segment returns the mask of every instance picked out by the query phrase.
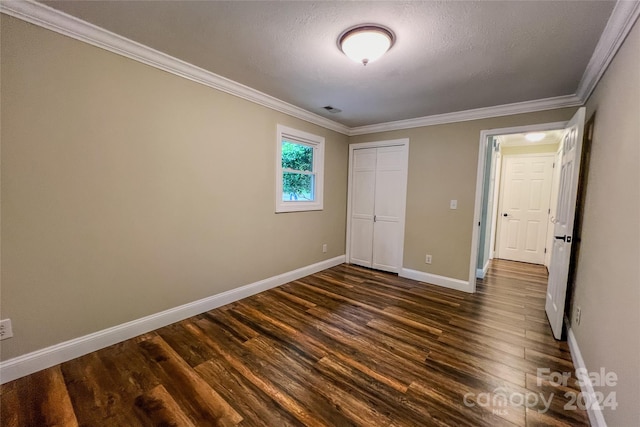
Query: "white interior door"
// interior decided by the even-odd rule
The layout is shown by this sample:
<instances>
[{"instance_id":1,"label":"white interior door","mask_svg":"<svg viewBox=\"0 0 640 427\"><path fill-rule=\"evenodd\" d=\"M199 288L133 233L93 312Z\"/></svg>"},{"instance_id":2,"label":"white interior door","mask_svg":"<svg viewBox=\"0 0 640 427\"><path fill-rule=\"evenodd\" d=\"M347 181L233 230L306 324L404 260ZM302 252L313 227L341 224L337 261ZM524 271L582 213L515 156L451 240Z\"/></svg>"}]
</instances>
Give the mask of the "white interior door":
<instances>
[{"instance_id":1,"label":"white interior door","mask_svg":"<svg viewBox=\"0 0 640 427\"><path fill-rule=\"evenodd\" d=\"M498 258L537 264L544 264L550 198L554 158L553 154L541 155L503 156L503 185L500 218L500 235L498 247Z\"/></svg>"},{"instance_id":2,"label":"white interior door","mask_svg":"<svg viewBox=\"0 0 640 427\"><path fill-rule=\"evenodd\" d=\"M399 146L377 148L377 159L375 188L373 240L373 268L388 271L396 271L401 262L399 258L402 228L401 218L403 210L403 196L402 192L404 176L403 161L404 148Z\"/></svg>"},{"instance_id":3,"label":"white interior door","mask_svg":"<svg viewBox=\"0 0 640 427\"><path fill-rule=\"evenodd\" d=\"M404 236L404 224L408 153L408 140L386 141L391 145L384 145L385 142L354 144L350 147L351 153L349 199L348 262L385 271L399 272L402 266L402 259Z\"/></svg>"},{"instance_id":4,"label":"white interior door","mask_svg":"<svg viewBox=\"0 0 640 427\"><path fill-rule=\"evenodd\" d=\"M377 148L373 148L353 150L352 165L351 217L350 226L350 262L367 267L372 267L373 257L372 249L373 245L374 206L375 194Z\"/></svg>"},{"instance_id":5,"label":"white interior door","mask_svg":"<svg viewBox=\"0 0 640 427\"><path fill-rule=\"evenodd\" d=\"M576 205L583 137L585 113L585 108L581 107L568 124L562 141L560 169L560 183L554 229L554 242L549 269L549 277L545 308L555 339L561 339L570 258Z\"/></svg>"},{"instance_id":6,"label":"white interior door","mask_svg":"<svg viewBox=\"0 0 640 427\"><path fill-rule=\"evenodd\" d=\"M557 204L558 200L561 163L561 147L559 146L553 163L558 166L554 168L552 180L552 187L550 199L550 214L546 240L547 253L545 255L545 265L548 269L550 267L551 255L553 251L554 239L554 223L557 212Z\"/></svg>"}]
</instances>

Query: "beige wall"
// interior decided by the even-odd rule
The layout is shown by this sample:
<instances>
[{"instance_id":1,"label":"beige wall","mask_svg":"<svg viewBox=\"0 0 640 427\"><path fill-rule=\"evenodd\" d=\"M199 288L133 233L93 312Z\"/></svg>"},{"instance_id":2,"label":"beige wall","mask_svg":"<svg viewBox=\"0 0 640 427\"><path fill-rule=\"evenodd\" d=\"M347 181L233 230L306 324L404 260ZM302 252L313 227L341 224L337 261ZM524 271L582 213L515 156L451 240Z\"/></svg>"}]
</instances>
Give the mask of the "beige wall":
<instances>
[{"instance_id":1,"label":"beige wall","mask_svg":"<svg viewBox=\"0 0 640 427\"><path fill-rule=\"evenodd\" d=\"M556 153L560 144L555 144L529 145L501 147L501 155L514 155L533 154Z\"/></svg>"},{"instance_id":2,"label":"beige wall","mask_svg":"<svg viewBox=\"0 0 640 427\"><path fill-rule=\"evenodd\" d=\"M410 143L404 257L403 267L452 278L468 281L471 251L471 245L480 131L484 130L570 120L576 108L563 109L411 129L351 137L350 142L366 142L409 137ZM458 210L450 210L448 202L452 199L458 200ZM434 255L431 266L424 262L426 253Z\"/></svg>"},{"instance_id":3,"label":"beige wall","mask_svg":"<svg viewBox=\"0 0 640 427\"><path fill-rule=\"evenodd\" d=\"M2 266L1 317L12 319L15 337L1 343L4 360L333 257L344 254L348 150L347 137L9 17L2 15L1 34ZM277 122L326 137L324 211L274 215L276 127ZM328 253L322 254L322 243L328 243Z\"/></svg>"},{"instance_id":4,"label":"beige wall","mask_svg":"<svg viewBox=\"0 0 640 427\"><path fill-rule=\"evenodd\" d=\"M588 370L597 372L602 368L617 373L619 380L616 387L595 388L605 393L615 392L619 406L615 411L605 410L604 415L609 426L640 426L640 411L637 406L640 393L640 161L640 26L637 22L635 26L587 103L587 118L596 113L592 148L583 221L582 238L572 307L581 306L581 325L571 325Z\"/></svg>"}]
</instances>

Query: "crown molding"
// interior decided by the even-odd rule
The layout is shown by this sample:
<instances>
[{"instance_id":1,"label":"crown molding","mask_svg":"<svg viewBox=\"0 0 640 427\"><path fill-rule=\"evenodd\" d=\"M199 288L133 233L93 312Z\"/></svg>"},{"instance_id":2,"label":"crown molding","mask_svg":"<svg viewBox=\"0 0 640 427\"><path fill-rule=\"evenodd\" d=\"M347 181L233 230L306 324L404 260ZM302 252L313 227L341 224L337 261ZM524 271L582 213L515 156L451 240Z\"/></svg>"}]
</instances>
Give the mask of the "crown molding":
<instances>
[{"instance_id":1,"label":"crown molding","mask_svg":"<svg viewBox=\"0 0 640 427\"><path fill-rule=\"evenodd\" d=\"M576 94L468 110L350 128L342 124L283 101L244 85L213 73L116 34L40 3L30 0L0 1L0 12L131 59L252 102L345 135L351 136L474 120L584 105L640 14L640 1L619 0L616 4L578 86Z\"/></svg>"},{"instance_id":2,"label":"crown molding","mask_svg":"<svg viewBox=\"0 0 640 427\"><path fill-rule=\"evenodd\" d=\"M350 136L405 129L459 122L511 115L576 106L582 105L583 101L575 95L562 96L495 106L441 114L410 119L357 127L351 128L349 134Z\"/></svg>"},{"instance_id":3,"label":"crown molding","mask_svg":"<svg viewBox=\"0 0 640 427\"><path fill-rule=\"evenodd\" d=\"M239 83L208 71L116 34L92 24L40 3L29 0L0 1L0 12L106 50L187 79L303 120L343 134L348 135L349 127L298 107Z\"/></svg>"},{"instance_id":4,"label":"crown molding","mask_svg":"<svg viewBox=\"0 0 640 427\"><path fill-rule=\"evenodd\" d=\"M590 60L576 91L577 96L585 103L588 99L610 63L640 15L640 1L619 0L617 1Z\"/></svg>"}]
</instances>

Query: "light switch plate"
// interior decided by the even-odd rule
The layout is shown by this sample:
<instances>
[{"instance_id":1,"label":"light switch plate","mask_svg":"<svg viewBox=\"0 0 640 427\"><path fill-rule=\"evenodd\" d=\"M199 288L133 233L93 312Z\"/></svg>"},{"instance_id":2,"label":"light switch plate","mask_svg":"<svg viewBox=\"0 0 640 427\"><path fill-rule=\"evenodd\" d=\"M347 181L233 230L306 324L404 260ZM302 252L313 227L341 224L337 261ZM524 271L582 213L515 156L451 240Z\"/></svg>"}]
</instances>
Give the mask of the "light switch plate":
<instances>
[{"instance_id":1,"label":"light switch plate","mask_svg":"<svg viewBox=\"0 0 640 427\"><path fill-rule=\"evenodd\" d=\"M457 209L457 200L451 200L450 203L450 209Z\"/></svg>"}]
</instances>

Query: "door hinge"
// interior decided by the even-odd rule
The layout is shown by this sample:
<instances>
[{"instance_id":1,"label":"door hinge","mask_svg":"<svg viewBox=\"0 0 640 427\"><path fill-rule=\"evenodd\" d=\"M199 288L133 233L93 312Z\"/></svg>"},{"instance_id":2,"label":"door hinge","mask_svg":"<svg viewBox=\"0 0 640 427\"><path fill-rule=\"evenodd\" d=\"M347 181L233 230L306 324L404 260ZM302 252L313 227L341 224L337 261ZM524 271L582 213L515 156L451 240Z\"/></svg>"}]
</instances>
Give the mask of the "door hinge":
<instances>
[{"instance_id":1,"label":"door hinge","mask_svg":"<svg viewBox=\"0 0 640 427\"><path fill-rule=\"evenodd\" d=\"M481 226L481 222L478 222L478 226Z\"/></svg>"},{"instance_id":2,"label":"door hinge","mask_svg":"<svg viewBox=\"0 0 640 427\"><path fill-rule=\"evenodd\" d=\"M546 255L547 251L547 248L544 248L544 252Z\"/></svg>"},{"instance_id":3,"label":"door hinge","mask_svg":"<svg viewBox=\"0 0 640 427\"><path fill-rule=\"evenodd\" d=\"M548 210L548 214L550 214L550 207Z\"/></svg>"},{"instance_id":4,"label":"door hinge","mask_svg":"<svg viewBox=\"0 0 640 427\"><path fill-rule=\"evenodd\" d=\"M555 168L555 162L553 162L552 168Z\"/></svg>"},{"instance_id":5,"label":"door hinge","mask_svg":"<svg viewBox=\"0 0 640 427\"><path fill-rule=\"evenodd\" d=\"M375 214L373 220L375 224L376 221L376 216Z\"/></svg>"}]
</instances>

